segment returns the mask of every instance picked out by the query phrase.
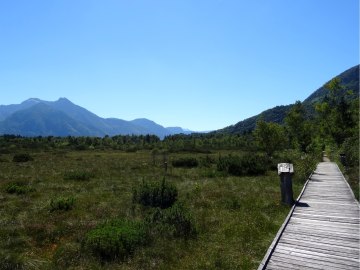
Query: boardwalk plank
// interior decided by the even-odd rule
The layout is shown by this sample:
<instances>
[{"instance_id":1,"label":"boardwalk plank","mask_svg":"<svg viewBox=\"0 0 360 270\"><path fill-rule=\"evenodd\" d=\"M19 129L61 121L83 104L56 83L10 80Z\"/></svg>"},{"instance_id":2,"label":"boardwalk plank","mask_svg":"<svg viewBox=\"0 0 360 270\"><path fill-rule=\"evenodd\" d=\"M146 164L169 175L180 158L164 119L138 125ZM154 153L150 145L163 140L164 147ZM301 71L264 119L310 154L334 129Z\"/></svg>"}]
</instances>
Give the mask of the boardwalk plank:
<instances>
[{"instance_id":1,"label":"boardwalk plank","mask_svg":"<svg viewBox=\"0 0 360 270\"><path fill-rule=\"evenodd\" d=\"M320 260L316 259L307 258L305 261L304 258L292 256L290 260L288 254L283 254L279 252L279 253L273 255L270 261L275 260L273 261L281 260L285 262L289 262L289 264L294 264L302 266L301 270L302 269L310 269L307 267L315 267L318 269L335 269L339 270L340 269L344 270L353 269L357 269L350 266L344 265ZM290 266L289 270L292 269Z\"/></svg>"},{"instance_id":2,"label":"boardwalk plank","mask_svg":"<svg viewBox=\"0 0 360 270\"><path fill-rule=\"evenodd\" d=\"M317 252L304 250L300 249L297 247L289 247L282 245L278 245L277 248L277 252L288 255L291 259L294 257L303 258L304 260L308 259L312 259L317 260L322 262L326 262L341 265L343 265L347 267L354 267L359 266L359 264L358 260L354 259L350 259L342 256L339 256Z\"/></svg>"},{"instance_id":3,"label":"boardwalk plank","mask_svg":"<svg viewBox=\"0 0 360 270\"><path fill-rule=\"evenodd\" d=\"M351 259L359 259L359 255L356 250L357 249L349 248L341 248L340 246L332 245L321 244L307 241L291 240L282 238L279 243L283 244L283 246L294 247L299 248L297 249L311 251L327 254L341 256Z\"/></svg>"},{"instance_id":4,"label":"boardwalk plank","mask_svg":"<svg viewBox=\"0 0 360 270\"><path fill-rule=\"evenodd\" d=\"M356 240L354 241L347 239L336 237L331 237L317 236L306 234L293 234L290 232L288 230L286 234L282 236L282 239L296 240L303 241L307 241L309 244L313 242L316 243L333 245L346 248L356 249L358 246L359 242Z\"/></svg>"},{"instance_id":5,"label":"boardwalk plank","mask_svg":"<svg viewBox=\"0 0 360 270\"><path fill-rule=\"evenodd\" d=\"M291 265L295 265L300 267L300 269L314 269L312 268L319 269L329 269L342 270L349 269L349 267L342 265L325 262L318 260L307 260L305 261L301 258L295 257L290 260L289 260L288 256L284 256L283 254L275 254L277 255L273 255L270 262L281 262L282 265L289 265L288 270L292 269ZM273 267L273 269L278 269L274 267Z\"/></svg>"}]
</instances>

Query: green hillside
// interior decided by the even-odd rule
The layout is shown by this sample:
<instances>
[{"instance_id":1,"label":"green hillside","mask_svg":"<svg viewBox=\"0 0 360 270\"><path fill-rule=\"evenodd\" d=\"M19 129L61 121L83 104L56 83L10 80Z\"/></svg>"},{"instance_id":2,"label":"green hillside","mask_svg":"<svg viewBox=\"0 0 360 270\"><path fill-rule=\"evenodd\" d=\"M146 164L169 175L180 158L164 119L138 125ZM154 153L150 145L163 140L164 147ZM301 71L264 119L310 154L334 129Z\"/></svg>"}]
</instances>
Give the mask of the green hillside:
<instances>
[{"instance_id":1,"label":"green hillside","mask_svg":"<svg viewBox=\"0 0 360 270\"><path fill-rule=\"evenodd\" d=\"M283 124L286 115L293 106L293 104L289 105L279 106L266 110L259 114L241 121L235 124L216 131L216 133L237 134L241 134L246 133L251 131L255 128L257 120L261 117L267 122L272 122L280 124ZM357 65L336 76L336 77L340 79L343 90L340 95L344 96L348 90L353 90L353 95L349 98L354 98L359 96L359 65ZM322 86L311 94L310 96L303 101L303 103L306 109L306 112L309 117L313 116L315 112L313 105L318 102L324 99L328 91L324 86Z\"/></svg>"}]
</instances>

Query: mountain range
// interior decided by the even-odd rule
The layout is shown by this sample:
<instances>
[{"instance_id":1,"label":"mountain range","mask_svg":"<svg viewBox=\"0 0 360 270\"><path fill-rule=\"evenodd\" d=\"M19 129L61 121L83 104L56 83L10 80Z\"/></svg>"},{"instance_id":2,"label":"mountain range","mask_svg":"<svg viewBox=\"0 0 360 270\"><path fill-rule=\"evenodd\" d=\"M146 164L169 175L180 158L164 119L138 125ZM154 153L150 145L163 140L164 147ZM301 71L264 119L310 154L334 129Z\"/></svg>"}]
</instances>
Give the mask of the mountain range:
<instances>
[{"instance_id":1,"label":"mountain range","mask_svg":"<svg viewBox=\"0 0 360 270\"><path fill-rule=\"evenodd\" d=\"M111 136L118 135L137 135L154 134L161 138L166 136L180 133L187 134L192 133L192 131L178 127L164 127L150 120L143 118L130 121L114 118L102 118L91 112L73 103L69 100L65 98L61 98L56 101L46 101L35 98L31 98L19 104L7 105L0 105L0 134L13 134L25 136L47 136L51 135L56 136L103 136L107 135Z\"/></svg>"},{"instance_id":2,"label":"mountain range","mask_svg":"<svg viewBox=\"0 0 360 270\"><path fill-rule=\"evenodd\" d=\"M284 124L285 117L294 104L289 105L279 106L263 111L259 114L241 121L235 124L213 132L217 133L238 134L245 133L251 131L255 128L257 120L259 120L261 116L265 122L272 122L280 124ZM351 90L353 91L353 98L359 97L359 64L349 69L336 76L340 80L342 88L340 95L345 95L346 91ZM324 85L314 92L302 102L305 108L306 112L309 118L315 114L314 104L324 99L328 92Z\"/></svg>"},{"instance_id":3,"label":"mountain range","mask_svg":"<svg viewBox=\"0 0 360 270\"><path fill-rule=\"evenodd\" d=\"M13 134L25 136L93 136L97 136L101 137L107 135L111 136L118 135L141 135L152 134L162 138L168 135L179 134L190 134L192 131L178 127L164 127L152 121L145 118L137 119L130 121L114 118L102 118L91 112L73 103L69 100L65 98L61 98L56 101L46 101L36 98L31 98L19 104L7 105L0 105L0 134ZM286 105L284 106L277 106L235 124L213 132L217 133L240 134L251 131L255 128L257 120L261 117L267 122L272 122L283 124L287 114L293 105ZM337 76L340 80L343 87L342 94L351 89L354 92L353 97L359 97L359 64L349 69ZM323 86L316 90L307 98L302 102L309 117L315 114L313 103L323 100L327 93L327 89Z\"/></svg>"}]
</instances>

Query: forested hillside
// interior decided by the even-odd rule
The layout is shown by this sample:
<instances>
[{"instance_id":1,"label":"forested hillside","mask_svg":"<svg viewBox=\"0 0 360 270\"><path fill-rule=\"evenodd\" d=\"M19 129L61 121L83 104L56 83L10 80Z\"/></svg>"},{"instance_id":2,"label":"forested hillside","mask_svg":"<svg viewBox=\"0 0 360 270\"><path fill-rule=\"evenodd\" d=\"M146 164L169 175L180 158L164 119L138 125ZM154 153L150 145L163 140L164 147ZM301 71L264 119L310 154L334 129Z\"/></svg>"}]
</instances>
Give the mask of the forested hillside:
<instances>
[{"instance_id":1,"label":"forested hillside","mask_svg":"<svg viewBox=\"0 0 360 270\"><path fill-rule=\"evenodd\" d=\"M244 120L239 122L234 125L226 127L222 129L215 132L220 133L240 134L252 131L256 125L256 121L261 118L267 122L271 122L280 124L284 124L285 117L294 104L290 104L292 105L279 106L269 109L257 115ZM349 69L342 73L337 76L341 83L341 90L336 93L339 97L344 97L348 99L353 99L359 97L359 64ZM315 112L314 105L317 102L322 102L329 92L328 90L324 85L314 92L307 98L302 102L305 107L306 115L311 118L315 116ZM353 95L347 95L347 93L350 89L353 93Z\"/></svg>"}]
</instances>

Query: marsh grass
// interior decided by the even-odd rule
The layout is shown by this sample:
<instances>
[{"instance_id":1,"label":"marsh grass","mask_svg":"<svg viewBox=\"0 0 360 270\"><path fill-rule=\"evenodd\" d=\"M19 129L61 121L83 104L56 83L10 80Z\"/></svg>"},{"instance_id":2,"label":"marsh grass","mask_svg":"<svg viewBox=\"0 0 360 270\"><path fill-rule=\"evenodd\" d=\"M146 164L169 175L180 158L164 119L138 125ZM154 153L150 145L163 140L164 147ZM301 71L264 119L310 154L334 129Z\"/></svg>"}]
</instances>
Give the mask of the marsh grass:
<instances>
[{"instance_id":1,"label":"marsh grass","mask_svg":"<svg viewBox=\"0 0 360 270\"><path fill-rule=\"evenodd\" d=\"M26 163L0 162L0 263L0 269L45 269L239 269L256 269L277 231L287 215L289 208L280 204L279 178L275 170L258 176L235 176L220 172L216 169L216 161L220 155L225 156L229 151L208 154L196 153L169 153L168 161L191 157L199 159L199 166L192 168L174 167L170 165L166 173L160 161L154 164L151 151L139 150L135 152L84 150L85 151L39 152L30 153L34 160ZM196 229L196 237L175 237L176 233L162 234L155 231L151 241L140 245L136 245L128 259L120 261L102 261L82 245L88 234L107 220L120 219L143 222L149 215L149 208L133 202L133 190L141 185L142 181L158 181L166 175L166 181L175 186L178 192L177 200L183 203L186 209L182 217L177 211L163 213L162 223L176 231L176 218L184 220L185 228L189 228L186 219L191 220ZM29 182L34 191L17 196L6 191L6 186L17 181ZM77 199L61 210L58 201L60 196L65 203L69 197ZM302 181L294 179L294 193L296 197L303 185ZM77 176L89 171L94 173L89 180L77 180ZM64 178L64 172L76 172L74 181ZM4 160L12 160L12 153L1 155ZM51 205L52 199L54 211L50 211Z\"/></svg>"},{"instance_id":2,"label":"marsh grass","mask_svg":"<svg viewBox=\"0 0 360 270\"><path fill-rule=\"evenodd\" d=\"M53 199L50 200L50 212L56 211L59 210L67 211L71 210L74 206L75 202L75 198L71 196L72 197L60 197Z\"/></svg>"},{"instance_id":3,"label":"marsh grass","mask_svg":"<svg viewBox=\"0 0 360 270\"><path fill-rule=\"evenodd\" d=\"M11 182L6 185L4 189L7 193L12 194L20 195L35 191L35 189L28 183L20 181L14 181L16 182Z\"/></svg>"},{"instance_id":4,"label":"marsh grass","mask_svg":"<svg viewBox=\"0 0 360 270\"><path fill-rule=\"evenodd\" d=\"M92 171L86 170L73 170L69 171L66 171L64 174L64 180L72 180L83 181L87 181L94 177L95 175L96 174Z\"/></svg>"}]
</instances>

